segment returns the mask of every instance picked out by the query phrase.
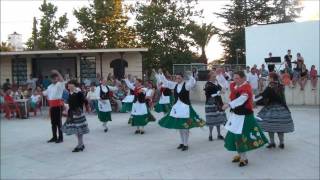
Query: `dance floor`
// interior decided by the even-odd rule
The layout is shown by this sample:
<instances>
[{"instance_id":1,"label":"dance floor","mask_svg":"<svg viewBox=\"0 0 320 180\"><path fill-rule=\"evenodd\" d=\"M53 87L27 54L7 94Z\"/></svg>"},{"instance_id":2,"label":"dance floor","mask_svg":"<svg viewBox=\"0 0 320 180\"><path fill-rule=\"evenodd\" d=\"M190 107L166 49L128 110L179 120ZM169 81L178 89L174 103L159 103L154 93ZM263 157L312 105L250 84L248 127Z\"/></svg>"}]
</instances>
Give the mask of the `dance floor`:
<instances>
[{"instance_id":1,"label":"dance floor","mask_svg":"<svg viewBox=\"0 0 320 180\"><path fill-rule=\"evenodd\" d=\"M208 142L208 127L191 129L189 150L184 152L176 149L180 141L178 131L161 128L156 122L150 123L145 128L146 135L134 135L134 128L128 125L129 113L125 114L116 113L112 114L113 121L109 123L109 130L106 134L96 115L87 115L90 133L84 136L84 141L86 148L82 153L71 153L76 144L76 136L64 136L64 143L58 144L45 142L51 137L51 124L46 110L40 115L26 119L5 120L2 113L1 121L1 179L255 179L259 178L270 179L319 179L319 111L317 106L290 106L295 125L295 132L285 135L285 150L277 148L271 150L264 147L248 153L249 165L241 168L231 162L234 153L226 151L223 140L216 140L216 132L214 128L214 141ZM204 119L204 104L197 103L193 106ZM153 112L158 119L163 115ZM221 134L225 135L226 131L224 129Z\"/></svg>"}]
</instances>

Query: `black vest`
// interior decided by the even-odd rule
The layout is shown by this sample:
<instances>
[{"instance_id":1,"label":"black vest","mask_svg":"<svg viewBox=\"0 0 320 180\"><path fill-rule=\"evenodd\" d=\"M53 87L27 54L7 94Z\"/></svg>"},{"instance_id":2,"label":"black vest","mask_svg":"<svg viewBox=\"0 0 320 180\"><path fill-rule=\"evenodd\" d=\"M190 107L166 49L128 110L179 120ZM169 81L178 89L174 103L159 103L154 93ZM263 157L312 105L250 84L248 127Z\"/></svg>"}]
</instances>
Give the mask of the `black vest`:
<instances>
[{"instance_id":1,"label":"black vest","mask_svg":"<svg viewBox=\"0 0 320 180\"><path fill-rule=\"evenodd\" d=\"M100 98L103 100L109 99L110 98L109 95L110 90L109 89L107 85L106 87L108 92L104 92L102 91L102 87L100 84Z\"/></svg>"},{"instance_id":2,"label":"black vest","mask_svg":"<svg viewBox=\"0 0 320 180\"><path fill-rule=\"evenodd\" d=\"M140 93L136 96L134 98L133 103L137 102L138 101L140 103L146 103L145 95L146 97L145 93L142 92Z\"/></svg>"},{"instance_id":3,"label":"black vest","mask_svg":"<svg viewBox=\"0 0 320 180\"><path fill-rule=\"evenodd\" d=\"M190 105L189 92L190 91L187 91L185 87L185 83L184 83L180 92L179 94L177 91L178 83L176 86L174 90L175 104L179 98L183 103L184 103L188 105Z\"/></svg>"},{"instance_id":4,"label":"black vest","mask_svg":"<svg viewBox=\"0 0 320 180\"><path fill-rule=\"evenodd\" d=\"M171 96L172 95L172 91L168 88L165 88L162 93L164 96Z\"/></svg>"},{"instance_id":5,"label":"black vest","mask_svg":"<svg viewBox=\"0 0 320 180\"><path fill-rule=\"evenodd\" d=\"M130 89L130 95L134 95L134 91Z\"/></svg>"},{"instance_id":6,"label":"black vest","mask_svg":"<svg viewBox=\"0 0 320 180\"><path fill-rule=\"evenodd\" d=\"M203 89L205 92L206 97L206 101L207 103L209 99L213 97L210 96L213 94L215 94L222 89L220 85L216 85L213 83L209 81L206 84L204 89ZM216 97L220 97L221 98L220 96L216 96Z\"/></svg>"},{"instance_id":7,"label":"black vest","mask_svg":"<svg viewBox=\"0 0 320 180\"><path fill-rule=\"evenodd\" d=\"M233 112L238 115L248 115L253 114L253 111L246 108L245 105L248 100L246 102L242 104L242 105L230 110L232 112ZM236 96L236 98L240 97L240 93L237 93Z\"/></svg>"}]
</instances>

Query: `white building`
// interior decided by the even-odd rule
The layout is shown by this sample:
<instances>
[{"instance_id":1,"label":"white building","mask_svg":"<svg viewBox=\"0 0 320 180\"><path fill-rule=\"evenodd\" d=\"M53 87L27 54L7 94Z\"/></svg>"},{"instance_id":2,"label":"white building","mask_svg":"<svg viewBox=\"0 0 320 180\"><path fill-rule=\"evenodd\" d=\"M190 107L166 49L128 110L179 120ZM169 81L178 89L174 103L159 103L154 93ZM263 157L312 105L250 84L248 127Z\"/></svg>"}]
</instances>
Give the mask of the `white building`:
<instances>
[{"instance_id":1,"label":"white building","mask_svg":"<svg viewBox=\"0 0 320 180\"><path fill-rule=\"evenodd\" d=\"M8 42L14 49L14 51L23 51L22 35L17 33L18 32L14 32L14 33L9 35L8 38Z\"/></svg>"}]
</instances>

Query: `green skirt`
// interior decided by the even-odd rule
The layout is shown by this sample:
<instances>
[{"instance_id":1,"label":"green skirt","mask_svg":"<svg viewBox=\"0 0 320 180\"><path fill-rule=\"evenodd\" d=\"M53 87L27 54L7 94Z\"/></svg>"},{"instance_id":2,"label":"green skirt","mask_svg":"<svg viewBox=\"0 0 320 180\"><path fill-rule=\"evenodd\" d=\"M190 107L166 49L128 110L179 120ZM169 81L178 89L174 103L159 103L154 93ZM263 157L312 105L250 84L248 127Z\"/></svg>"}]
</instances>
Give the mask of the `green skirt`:
<instances>
[{"instance_id":1,"label":"green skirt","mask_svg":"<svg viewBox=\"0 0 320 180\"><path fill-rule=\"evenodd\" d=\"M190 117L188 118L177 118L170 116L170 114L169 112L166 116L159 120L159 125L162 127L170 129L189 129L197 127L202 127L206 124L204 120L200 119L196 112L194 110L191 105L189 106L190 110Z\"/></svg>"},{"instance_id":2,"label":"green skirt","mask_svg":"<svg viewBox=\"0 0 320 180\"><path fill-rule=\"evenodd\" d=\"M154 116L153 116L149 110L148 109L148 114L142 115L131 115L131 117L129 119L128 124L131 124L133 126L144 126L148 124L150 122L152 122L156 120Z\"/></svg>"},{"instance_id":3,"label":"green skirt","mask_svg":"<svg viewBox=\"0 0 320 180\"><path fill-rule=\"evenodd\" d=\"M173 100L173 96L170 96L170 103L168 104L159 104L159 102L157 103L155 107L155 111L158 113L162 112L166 113L170 112L170 111L172 107Z\"/></svg>"},{"instance_id":4,"label":"green skirt","mask_svg":"<svg viewBox=\"0 0 320 180\"><path fill-rule=\"evenodd\" d=\"M257 123L253 115L254 114L250 115L246 115L245 118L243 127L242 132L242 134L235 134L229 131L228 131L226 136L225 139L225 148L230 151L244 152L256 149L260 147L261 147L268 142L268 141L261 129Z\"/></svg>"},{"instance_id":5,"label":"green skirt","mask_svg":"<svg viewBox=\"0 0 320 180\"><path fill-rule=\"evenodd\" d=\"M98 117L101 122L103 122L112 121L111 116L111 112L106 112L98 111Z\"/></svg>"},{"instance_id":6,"label":"green skirt","mask_svg":"<svg viewBox=\"0 0 320 180\"><path fill-rule=\"evenodd\" d=\"M132 104L132 102L130 103L124 102L123 104L122 102L122 107L120 111L122 113L130 112L132 109L133 102Z\"/></svg>"}]
</instances>

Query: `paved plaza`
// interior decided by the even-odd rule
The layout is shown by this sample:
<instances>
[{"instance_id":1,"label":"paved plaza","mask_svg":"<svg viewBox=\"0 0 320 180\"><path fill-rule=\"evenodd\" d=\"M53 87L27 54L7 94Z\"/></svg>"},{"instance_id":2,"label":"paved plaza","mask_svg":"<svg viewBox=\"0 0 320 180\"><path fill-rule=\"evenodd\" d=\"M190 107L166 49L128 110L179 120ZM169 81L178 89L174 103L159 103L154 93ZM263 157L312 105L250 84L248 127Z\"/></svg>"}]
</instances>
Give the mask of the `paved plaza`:
<instances>
[{"instance_id":1,"label":"paved plaza","mask_svg":"<svg viewBox=\"0 0 320 180\"><path fill-rule=\"evenodd\" d=\"M105 134L97 116L87 115L90 131L84 138L86 148L84 152L78 153L71 153L76 144L76 136L65 136L63 143L59 144L45 143L51 136L50 121L46 110L39 117L22 120L7 120L1 117L1 179L262 179L319 179L319 111L317 106L290 106L295 125L295 132L285 135L285 149L281 150L278 148L270 150L264 147L248 153L249 165L241 168L231 162L234 153L226 151L221 140L208 141L208 127L200 128L191 130L189 151L183 152L175 148L180 142L178 131L161 128L157 123L150 123L145 129L146 135L134 135L134 128L127 124L129 113L125 114L114 113L112 116L113 120L109 125L109 132ZM197 103L193 106L199 114L204 117L204 104ZM153 112L158 119L163 115ZM214 138L217 132L214 130ZM222 130L224 136L226 131Z\"/></svg>"}]
</instances>

